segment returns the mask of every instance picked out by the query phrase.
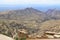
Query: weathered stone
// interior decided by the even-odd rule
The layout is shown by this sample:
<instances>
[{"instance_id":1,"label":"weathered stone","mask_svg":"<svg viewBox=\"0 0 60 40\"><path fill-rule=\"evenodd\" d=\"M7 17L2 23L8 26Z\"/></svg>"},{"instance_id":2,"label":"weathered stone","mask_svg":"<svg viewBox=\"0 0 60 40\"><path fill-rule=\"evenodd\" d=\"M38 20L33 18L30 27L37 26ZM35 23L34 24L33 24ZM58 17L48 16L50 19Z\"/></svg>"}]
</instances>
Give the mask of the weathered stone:
<instances>
[{"instance_id":1,"label":"weathered stone","mask_svg":"<svg viewBox=\"0 0 60 40\"><path fill-rule=\"evenodd\" d=\"M46 30L45 34L55 34L55 32L47 31Z\"/></svg>"},{"instance_id":2,"label":"weathered stone","mask_svg":"<svg viewBox=\"0 0 60 40\"><path fill-rule=\"evenodd\" d=\"M43 36L37 35L36 34L36 38L41 38Z\"/></svg>"},{"instance_id":3,"label":"weathered stone","mask_svg":"<svg viewBox=\"0 0 60 40\"><path fill-rule=\"evenodd\" d=\"M25 34L29 33L24 29L21 29L19 30L18 31Z\"/></svg>"},{"instance_id":4,"label":"weathered stone","mask_svg":"<svg viewBox=\"0 0 60 40\"><path fill-rule=\"evenodd\" d=\"M0 34L0 40L14 40L14 39L4 35Z\"/></svg>"},{"instance_id":5,"label":"weathered stone","mask_svg":"<svg viewBox=\"0 0 60 40\"><path fill-rule=\"evenodd\" d=\"M60 38L60 35L54 35L55 38Z\"/></svg>"},{"instance_id":6,"label":"weathered stone","mask_svg":"<svg viewBox=\"0 0 60 40\"><path fill-rule=\"evenodd\" d=\"M54 38L54 36L52 35L46 35L47 38Z\"/></svg>"},{"instance_id":7,"label":"weathered stone","mask_svg":"<svg viewBox=\"0 0 60 40\"><path fill-rule=\"evenodd\" d=\"M59 33L55 33L55 34L60 35L60 31Z\"/></svg>"},{"instance_id":8,"label":"weathered stone","mask_svg":"<svg viewBox=\"0 0 60 40\"><path fill-rule=\"evenodd\" d=\"M30 34L32 35L28 35L28 38L36 38L36 35L34 34Z\"/></svg>"}]
</instances>

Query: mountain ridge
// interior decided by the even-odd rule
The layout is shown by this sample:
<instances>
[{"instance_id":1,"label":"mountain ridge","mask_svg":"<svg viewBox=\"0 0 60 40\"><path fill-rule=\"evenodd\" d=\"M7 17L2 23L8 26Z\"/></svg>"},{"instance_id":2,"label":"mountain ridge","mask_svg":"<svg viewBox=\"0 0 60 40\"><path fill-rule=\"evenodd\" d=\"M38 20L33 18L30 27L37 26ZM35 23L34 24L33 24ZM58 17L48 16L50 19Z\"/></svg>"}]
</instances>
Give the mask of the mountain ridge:
<instances>
[{"instance_id":1,"label":"mountain ridge","mask_svg":"<svg viewBox=\"0 0 60 40\"><path fill-rule=\"evenodd\" d=\"M32 8L26 8L26 9L22 9L22 10L9 10L4 12L0 12L0 20L1 22L0 22L2 25L0 25L1 28L0 29L2 34L3 33L4 34L4 32L6 32L6 30L9 30L7 31L6 35L10 33L11 33L9 36L11 36L11 37L15 35L11 35L12 33L18 33L18 32L16 32L16 30L18 31L19 30L21 29L27 30L28 34L29 35L33 37L37 37L37 36L40 36L41 37L41 36L44 36L44 34L46 31L60 32L60 10L56 10L56 9L50 9L47 12L40 11ZM5 31L2 31L2 30L5 30ZM7 21L5 22L5 21ZM2 29L2 28L4 28ZM13 29L11 30L11 29ZM2 25L3 25L3 26ZM6 29L7 28L7 29Z\"/></svg>"}]
</instances>

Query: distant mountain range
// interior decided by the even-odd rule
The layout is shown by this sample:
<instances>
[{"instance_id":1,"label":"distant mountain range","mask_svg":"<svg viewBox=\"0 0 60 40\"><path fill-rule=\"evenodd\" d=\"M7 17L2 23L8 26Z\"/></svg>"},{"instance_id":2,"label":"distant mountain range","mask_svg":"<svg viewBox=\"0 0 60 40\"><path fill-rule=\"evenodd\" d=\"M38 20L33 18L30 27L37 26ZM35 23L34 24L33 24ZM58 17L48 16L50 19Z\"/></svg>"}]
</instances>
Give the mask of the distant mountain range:
<instances>
[{"instance_id":1,"label":"distant mountain range","mask_svg":"<svg viewBox=\"0 0 60 40\"><path fill-rule=\"evenodd\" d=\"M31 8L25 8L27 9L18 10L14 10L2 12L0 12L0 19L5 19L18 20L43 20L43 22L46 18L46 14L44 12Z\"/></svg>"},{"instance_id":2,"label":"distant mountain range","mask_svg":"<svg viewBox=\"0 0 60 40\"><path fill-rule=\"evenodd\" d=\"M52 31L52 32L60 32L60 10L57 10L57 9L49 9L49 10L47 10L46 12L43 12L43 11L39 11L40 10L34 9L34 8L26 8L26 9L21 9L21 10L8 10L8 11L3 11L3 12L0 12L0 22L2 25L0 25L0 30L1 30L1 33L4 33L4 32L6 33L4 30L9 30L7 31L7 34L9 34L9 31L10 33L15 32L14 30L17 30L17 31L21 29L24 29L27 30L28 33L28 35L33 35L33 37L34 37L38 35L38 36L42 36L43 35L44 36L44 34L46 31L49 31L49 32ZM6 23L4 23L6 21ZM13 22L11 23L11 22ZM2 25L4 25L2 26ZM34 33L36 33L34 34ZM3 21L4 20L4 21ZM12 20L13 20L13 21ZM15 22L16 22L16 23ZM7 29L6 29L7 28ZM11 30L12 29L12 30ZM11 30L11 31L10 30ZM12 30L13 30L13 31ZM11 31L12 31L12 32ZM17 33L17 32L16 32ZM10 35L9 36L10 36Z\"/></svg>"},{"instance_id":3,"label":"distant mountain range","mask_svg":"<svg viewBox=\"0 0 60 40\"><path fill-rule=\"evenodd\" d=\"M10 10L2 12L0 12L0 19L4 19L3 18L5 19L9 19L13 20L11 19L18 20L40 20L41 21L42 20L43 21L51 19L60 19L60 10L53 9L49 9L47 12L43 12L35 9L33 8L25 8L27 9L17 10Z\"/></svg>"}]
</instances>

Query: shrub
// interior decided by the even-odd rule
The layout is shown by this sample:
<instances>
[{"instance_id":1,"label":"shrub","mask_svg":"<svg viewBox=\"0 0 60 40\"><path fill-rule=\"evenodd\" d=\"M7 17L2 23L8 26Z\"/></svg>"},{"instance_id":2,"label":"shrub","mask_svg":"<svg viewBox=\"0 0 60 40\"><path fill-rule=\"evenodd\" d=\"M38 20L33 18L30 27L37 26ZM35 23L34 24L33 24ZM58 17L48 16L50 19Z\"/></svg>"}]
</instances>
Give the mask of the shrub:
<instances>
[{"instance_id":1,"label":"shrub","mask_svg":"<svg viewBox=\"0 0 60 40\"><path fill-rule=\"evenodd\" d=\"M19 40L26 40L26 38L22 38Z\"/></svg>"},{"instance_id":2,"label":"shrub","mask_svg":"<svg viewBox=\"0 0 60 40\"><path fill-rule=\"evenodd\" d=\"M18 40L17 36L15 40Z\"/></svg>"}]
</instances>

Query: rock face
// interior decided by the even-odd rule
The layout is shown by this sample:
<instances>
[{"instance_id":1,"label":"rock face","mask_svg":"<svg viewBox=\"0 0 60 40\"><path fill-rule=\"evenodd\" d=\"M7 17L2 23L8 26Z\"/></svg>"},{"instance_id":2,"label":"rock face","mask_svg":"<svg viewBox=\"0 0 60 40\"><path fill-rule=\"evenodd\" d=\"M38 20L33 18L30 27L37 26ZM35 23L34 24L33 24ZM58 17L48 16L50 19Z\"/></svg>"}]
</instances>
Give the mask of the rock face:
<instances>
[{"instance_id":1,"label":"rock face","mask_svg":"<svg viewBox=\"0 0 60 40\"><path fill-rule=\"evenodd\" d=\"M47 38L54 38L54 36L52 35L46 35Z\"/></svg>"},{"instance_id":2,"label":"rock face","mask_svg":"<svg viewBox=\"0 0 60 40\"><path fill-rule=\"evenodd\" d=\"M60 33L58 32L54 32L49 31L45 32L44 36L47 38L60 38Z\"/></svg>"},{"instance_id":3,"label":"rock face","mask_svg":"<svg viewBox=\"0 0 60 40\"><path fill-rule=\"evenodd\" d=\"M60 35L54 35L55 38L60 38Z\"/></svg>"},{"instance_id":4,"label":"rock face","mask_svg":"<svg viewBox=\"0 0 60 40\"><path fill-rule=\"evenodd\" d=\"M60 31L59 33L55 33L54 37L56 38L60 38Z\"/></svg>"},{"instance_id":5,"label":"rock face","mask_svg":"<svg viewBox=\"0 0 60 40\"><path fill-rule=\"evenodd\" d=\"M7 36L0 34L0 40L15 40Z\"/></svg>"}]
</instances>

